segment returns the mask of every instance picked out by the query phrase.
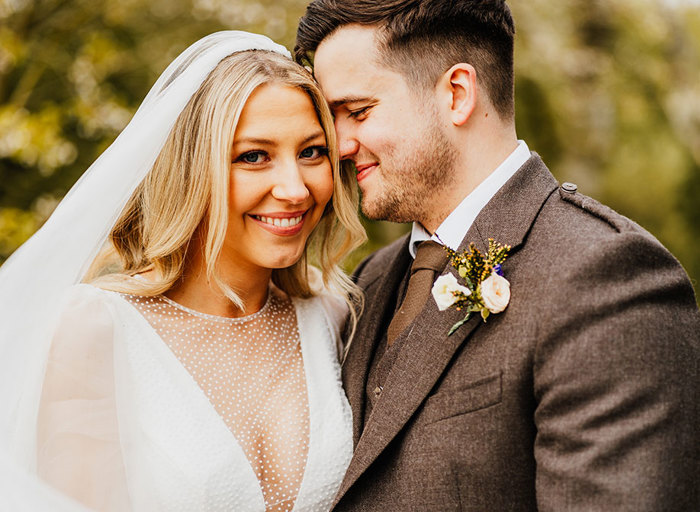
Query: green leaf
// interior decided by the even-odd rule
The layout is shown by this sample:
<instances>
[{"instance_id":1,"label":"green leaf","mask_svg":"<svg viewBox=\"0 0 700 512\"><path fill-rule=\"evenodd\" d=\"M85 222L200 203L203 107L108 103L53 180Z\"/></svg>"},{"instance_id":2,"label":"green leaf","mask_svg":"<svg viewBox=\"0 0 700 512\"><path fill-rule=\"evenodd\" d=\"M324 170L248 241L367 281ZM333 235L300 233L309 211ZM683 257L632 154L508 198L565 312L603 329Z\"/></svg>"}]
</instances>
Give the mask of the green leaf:
<instances>
[{"instance_id":1,"label":"green leaf","mask_svg":"<svg viewBox=\"0 0 700 512\"><path fill-rule=\"evenodd\" d=\"M481 308L481 315L484 321L486 321L490 313L488 309L487 308L483 308L482 310Z\"/></svg>"},{"instance_id":2,"label":"green leaf","mask_svg":"<svg viewBox=\"0 0 700 512\"><path fill-rule=\"evenodd\" d=\"M448 336L450 336L457 330L465 323L468 321L471 316L471 313L468 313L464 318L453 325L448 333Z\"/></svg>"}]
</instances>

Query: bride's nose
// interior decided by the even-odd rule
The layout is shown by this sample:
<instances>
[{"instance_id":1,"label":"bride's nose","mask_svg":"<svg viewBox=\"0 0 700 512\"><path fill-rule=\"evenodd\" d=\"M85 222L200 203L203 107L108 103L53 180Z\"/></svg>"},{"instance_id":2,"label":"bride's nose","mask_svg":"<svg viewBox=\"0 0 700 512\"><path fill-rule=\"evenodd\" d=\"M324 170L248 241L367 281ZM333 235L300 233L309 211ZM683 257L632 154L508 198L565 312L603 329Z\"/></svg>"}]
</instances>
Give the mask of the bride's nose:
<instances>
[{"instance_id":1,"label":"bride's nose","mask_svg":"<svg viewBox=\"0 0 700 512\"><path fill-rule=\"evenodd\" d=\"M310 193L301 170L296 162L290 162L280 166L275 174L275 183L272 189L272 194L276 199L296 204L300 204L307 200Z\"/></svg>"}]
</instances>

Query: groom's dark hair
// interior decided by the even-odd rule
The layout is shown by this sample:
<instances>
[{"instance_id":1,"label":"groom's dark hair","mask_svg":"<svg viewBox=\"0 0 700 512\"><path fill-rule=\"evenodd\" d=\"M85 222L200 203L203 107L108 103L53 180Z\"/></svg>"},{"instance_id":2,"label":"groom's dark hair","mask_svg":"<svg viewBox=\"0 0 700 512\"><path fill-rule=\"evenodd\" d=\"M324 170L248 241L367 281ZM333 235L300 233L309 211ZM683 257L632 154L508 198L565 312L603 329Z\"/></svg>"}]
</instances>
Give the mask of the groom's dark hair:
<instances>
[{"instance_id":1,"label":"groom's dark hair","mask_svg":"<svg viewBox=\"0 0 700 512\"><path fill-rule=\"evenodd\" d=\"M434 87L439 77L453 65L462 62L471 64L477 70L477 77L500 116L505 119L512 118L514 111L513 88L513 44L515 29L510 10L504 0L313 0L300 20L295 49L296 60L303 65L312 65L314 52L322 41L340 27L351 24L380 27L379 45L382 63L404 75L409 82L420 87Z\"/></svg>"}]
</instances>

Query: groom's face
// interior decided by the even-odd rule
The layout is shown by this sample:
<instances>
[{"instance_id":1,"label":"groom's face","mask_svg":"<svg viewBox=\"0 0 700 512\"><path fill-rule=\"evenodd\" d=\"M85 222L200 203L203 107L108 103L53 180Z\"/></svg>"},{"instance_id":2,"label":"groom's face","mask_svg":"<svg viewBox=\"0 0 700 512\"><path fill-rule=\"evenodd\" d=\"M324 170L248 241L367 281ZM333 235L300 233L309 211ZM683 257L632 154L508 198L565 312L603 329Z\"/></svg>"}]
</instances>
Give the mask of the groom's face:
<instances>
[{"instance_id":1,"label":"groom's face","mask_svg":"<svg viewBox=\"0 0 700 512\"><path fill-rule=\"evenodd\" d=\"M375 39L376 29L357 25L350 25L341 28L322 41L314 56L314 72L334 115L341 159L351 161L356 166L358 183L362 193L362 208L367 217L398 222L424 222L431 209L431 199L445 181L445 173L451 171L454 153L439 124L439 115L432 91L413 90L403 75L382 64Z\"/></svg>"}]
</instances>

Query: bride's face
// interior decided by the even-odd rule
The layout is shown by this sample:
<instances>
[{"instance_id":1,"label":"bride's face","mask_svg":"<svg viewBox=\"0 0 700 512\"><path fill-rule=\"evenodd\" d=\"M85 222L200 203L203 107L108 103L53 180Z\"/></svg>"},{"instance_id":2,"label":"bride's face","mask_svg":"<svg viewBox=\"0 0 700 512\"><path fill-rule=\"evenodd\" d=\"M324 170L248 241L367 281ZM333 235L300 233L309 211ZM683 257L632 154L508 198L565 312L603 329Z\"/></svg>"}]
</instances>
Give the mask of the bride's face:
<instances>
[{"instance_id":1,"label":"bride's face","mask_svg":"<svg viewBox=\"0 0 700 512\"><path fill-rule=\"evenodd\" d=\"M257 87L245 105L235 132L232 150L229 198L229 224L225 246L237 265L250 268L272 269L288 267L297 262L303 253L307 239L320 219L333 191L332 167L328 157L325 134L319 122L312 102L308 95L300 89L285 85L272 83Z\"/></svg>"}]
</instances>

